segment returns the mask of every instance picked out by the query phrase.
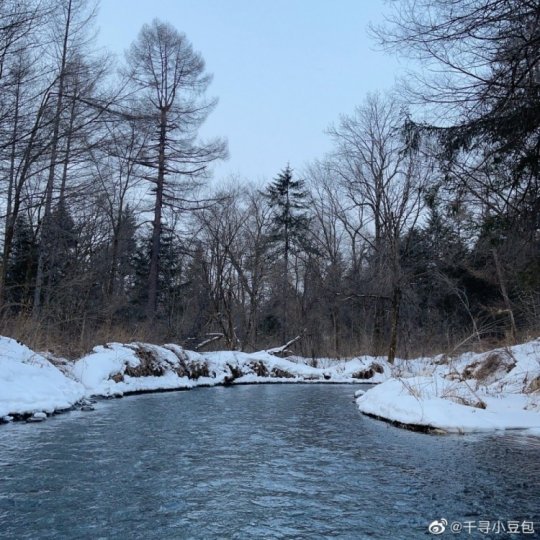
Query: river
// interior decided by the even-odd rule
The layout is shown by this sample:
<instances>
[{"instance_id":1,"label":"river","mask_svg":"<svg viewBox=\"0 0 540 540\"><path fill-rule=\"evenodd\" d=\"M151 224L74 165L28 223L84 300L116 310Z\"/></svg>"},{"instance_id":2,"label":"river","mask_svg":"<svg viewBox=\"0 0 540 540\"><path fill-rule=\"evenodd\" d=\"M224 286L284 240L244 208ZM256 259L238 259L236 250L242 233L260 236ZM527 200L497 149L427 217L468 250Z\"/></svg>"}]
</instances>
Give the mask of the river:
<instances>
[{"instance_id":1,"label":"river","mask_svg":"<svg viewBox=\"0 0 540 540\"><path fill-rule=\"evenodd\" d=\"M197 389L193 391L142 395L98 402L94 412L74 412L53 417L40 424L16 423L0 427L0 538L21 539L50 539L273 538L351 538L401 539L431 537L426 528L434 519L465 523L525 521L540 519L540 441L523 435L434 436L406 431L360 415L353 402L354 385L261 385ZM464 532L456 537L472 537Z\"/></svg>"}]
</instances>

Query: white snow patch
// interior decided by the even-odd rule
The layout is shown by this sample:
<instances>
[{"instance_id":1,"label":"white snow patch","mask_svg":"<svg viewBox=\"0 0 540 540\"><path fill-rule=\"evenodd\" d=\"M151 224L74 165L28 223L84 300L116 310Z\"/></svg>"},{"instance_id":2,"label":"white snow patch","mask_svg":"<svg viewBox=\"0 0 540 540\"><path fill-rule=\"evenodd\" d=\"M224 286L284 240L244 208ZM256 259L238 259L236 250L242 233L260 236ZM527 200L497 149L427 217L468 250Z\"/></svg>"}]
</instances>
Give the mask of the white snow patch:
<instances>
[{"instance_id":1,"label":"white snow patch","mask_svg":"<svg viewBox=\"0 0 540 540\"><path fill-rule=\"evenodd\" d=\"M83 385L67 377L47 360L27 347L10 338L0 337L0 417L4 417L14 414L26 414L44 411L50 414L56 410L69 408L84 396L85 392Z\"/></svg>"},{"instance_id":2,"label":"white snow patch","mask_svg":"<svg viewBox=\"0 0 540 540\"><path fill-rule=\"evenodd\" d=\"M517 429L528 429L530 434L540 434L540 401L538 392L530 392L530 383L540 376L540 340L535 340L524 344L480 354L467 353L457 358L443 362L441 357L397 362L393 377L357 398L358 407L362 412L387 420L403 424L436 428L449 432L462 433Z\"/></svg>"}]
</instances>

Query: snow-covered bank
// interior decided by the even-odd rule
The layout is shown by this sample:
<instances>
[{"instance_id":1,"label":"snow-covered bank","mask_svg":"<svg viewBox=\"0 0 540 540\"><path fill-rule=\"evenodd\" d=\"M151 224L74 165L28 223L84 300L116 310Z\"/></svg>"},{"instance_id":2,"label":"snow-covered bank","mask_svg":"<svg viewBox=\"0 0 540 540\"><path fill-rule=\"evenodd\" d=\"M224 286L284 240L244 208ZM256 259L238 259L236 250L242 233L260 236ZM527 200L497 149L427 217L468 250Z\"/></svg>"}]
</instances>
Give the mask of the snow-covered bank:
<instances>
[{"instance_id":1,"label":"snow-covered bank","mask_svg":"<svg viewBox=\"0 0 540 540\"><path fill-rule=\"evenodd\" d=\"M335 361L320 361L325 367L312 367L302 358L282 359L264 351L250 354L230 351L206 353L202 354L186 350L176 345L159 346L143 343L120 344L116 343L96 347L91 353L72 364L63 362L60 370L43 356L9 338L0 337L0 420L11 415L25 416L38 412L50 413L71 407L92 396L121 396L128 393L188 389L198 386L279 382L284 383L315 382L328 383L381 382L387 379L390 373L389 366L379 359L364 357L343 362Z\"/></svg>"},{"instance_id":2,"label":"snow-covered bank","mask_svg":"<svg viewBox=\"0 0 540 540\"><path fill-rule=\"evenodd\" d=\"M160 346L143 343L122 344L112 343L106 346L94 348L93 352L76 362L71 371L72 376L84 385L88 394L105 396L144 391L176 389L186 389L198 386L279 382L285 383L310 382L332 382L336 383L367 382L381 382L389 377L390 369L386 363L369 357L364 357L342 362L336 361L330 362L324 367L309 366L304 359L296 357L290 360L277 357L267 352L246 353L231 351L200 353L186 350L174 344Z\"/></svg>"},{"instance_id":3,"label":"snow-covered bank","mask_svg":"<svg viewBox=\"0 0 540 540\"><path fill-rule=\"evenodd\" d=\"M383 358L360 357L345 361L319 359L311 365L307 359L296 357L280 358L266 351L247 353L229 351L197 353L172 344L160 346L143 343L120 344L116 343L96 347L92 352L74 363L59 363L60 369L43 356L11 339L0 337L0 420L10 415L24 416L43 412L50 413L71 407L92 396L108 397L140 392L189 389L200 386L264 383L382 383L357 396L357 403L361 412L405 427L458 433L525 428L531 434L540 435L540 339L510 348L496 350L481 354L468 353L455 358L442 356L412 360L399 360L391 367Z\"/></svg>"},{"instance_id":4,"label":"snow-covered bank","mask_svg":"<svg viewBox=\"0 0 540 540\"><path fill-rule=\"evenodd\" d=\"M71 379L65 375L45 358L25 346L10 338L0 337L0 419L12 415L22 415L43 412L49 413L69 408L84 397L86 392L83 385Z\"/></svg>"},{"instance_id":5,"label":"snow-covered bank","mask_svg":"<svg viewBox=\"0 0 540 540\"><path fill-rule=\"evenodd\" d=\"M357 397L357 403L361 412L413 429L440 430L451 433L461 433L513 429L527 429L532 434L540 435L540 339L522 345L496 350L481 354L468 353L452 359L443 356L427 359L397 361L391 378Z\"/></svg>"}]
</instances>

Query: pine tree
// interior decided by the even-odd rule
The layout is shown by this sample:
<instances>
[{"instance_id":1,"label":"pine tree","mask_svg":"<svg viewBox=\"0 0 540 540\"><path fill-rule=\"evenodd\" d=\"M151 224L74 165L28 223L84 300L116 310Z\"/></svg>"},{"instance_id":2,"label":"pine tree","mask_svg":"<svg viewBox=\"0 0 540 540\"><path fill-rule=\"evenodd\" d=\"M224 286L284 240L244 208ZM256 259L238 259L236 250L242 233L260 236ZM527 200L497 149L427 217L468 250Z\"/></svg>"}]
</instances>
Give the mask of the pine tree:
<instances>
[{"instance_id":1,"label":"pine tree","mask_svg":"<svg viewBox=\"0 0 540 540\"><path fill-rule=\"evenodd\" d=\"M288 164L267 188L263 194L272 210L272 216L269 234L270 243L276 247L276 253L282 257L282 269L279 277L281 282L282 332L282 339L286 338L285 333L288 326L289 290L290 255L312 251L309 238L310 219L307 212L308 206L307 200L308 194L305 190L304 181L293 179L293 172Z\"/></svg>"},{"instance_id":2,"label":"pine tree","mask_svg":"<svg viewBox=\"0 0 540 540\"><path fill-rule=\"evenodd\" d=\"M183 259L181 246L169 229L162 237L160 245L159 259L160 265L160 271L158 275L158 287L159 293L156 307L157 313L162 318L166 315L170 320L176 310L181 309L179 302L183 268ZM148 274L151 263L152 243L152 236L146 236L139 241L131 262L134 273L134 280L131 297L137 316L142 318L143 314L142 307L147 304L149 291L147 281Z\"/></svg>"},{"instance_id":3,"label":"pine tree","mask_svg":"<svg viewBox=\"0 0 540 540\"><path fill-rule=\"evenodd\" d=\"M110 263L108 293L110 299L124 295L126 291L128 279L133 274L133 257L137 248L135 236L137 227L136 218L134 213L129 204L128 204L124 210L120 213L110 246Z\"/></svg>"},{"instance_id":4,"label":"pine tree","mask_svg":"<svg viewBox=\"0 0 540 540\"><path fill-rule=\"evenodd\" d=\"M32 228L24 216L19 216L15 225L12 250L6 274L6 281L8 292L7 297L11 302L21 305L30 304L31 284L35 277L37 262L37 246Z\"/></svg>"},{"instance_id":5,"label":"pine tree","mask_svg":"<svg viewBox=\"0 0 540 540\"><path fill-rule=\"evenodd\" d=\"M197 243L192 256L186 267L185 275L186 283L183 296L182 305L184 310L187 314L184 325L184 330L188 338L193 338L201 336L207 328L208 323L211 318L212 306L211 308L210 286L208 282L208 265L202 243Z\"/></svg>"}]
</instances>

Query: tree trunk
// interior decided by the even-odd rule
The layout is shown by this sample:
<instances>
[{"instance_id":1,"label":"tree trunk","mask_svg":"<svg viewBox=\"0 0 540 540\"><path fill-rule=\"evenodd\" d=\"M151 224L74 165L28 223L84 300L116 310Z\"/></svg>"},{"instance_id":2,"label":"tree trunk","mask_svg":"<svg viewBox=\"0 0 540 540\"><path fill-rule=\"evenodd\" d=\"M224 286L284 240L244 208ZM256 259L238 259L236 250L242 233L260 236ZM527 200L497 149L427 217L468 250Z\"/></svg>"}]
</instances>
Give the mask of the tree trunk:
<instances>
[{"instance_id":1,"label":"tree trunk","mask_svg":"<svg viewBox=\"0 0 540 540\"><path fill-rule=\"evenodd\" d=\"M163 197L166 167L165 151L167 128L167 112L165 108L161 108L160 115L160 124L158 166L158 174L156 184L156 196L155 200L150 262L149 274L148 299L146 315L148 321L152 321L155 317L157 309L157 303L159 272L159 259L161 239Z\"/></svg>"},{"instance_id":2,"label":"tree trunk","mask_svg":"<svg viewBox=\"0 0 540 540\"><path fill-rule=\"evenodd\" d=\"M382 195L380 185L382 181L376 179L375 192L374 223L375 231L374 248L375 246L375 278L379 283L379 288L382 281L383 271L382 259L383 255L382 225L381 221L382 205ZM385 324L385 310L381 296L382 291L378 290L375 300L375 309L373 327L373 344L374 352L376 356L383 354L384 347L383 342L383 336Z\"/></svg>"},{"instance_id":3,"label":"tree trunk","mask_svg":"<svg viewBox=\"0 0 540 540\"><path fill-rule=\"evenodd\" d=\"M496 248L492 248L492 253L494 261L498 280L506 311L509 315L511 336L512 343L515 344L517 337L517 329L513 312L509 297L507 291L505 281Z\"/></svg>"},{"instance_id":4,"label":"tree trunk","mask_svg":"<svg viewBox=\"0 0 540 540\"><path fill-rule=\"evenodd\" d=\"M122 225L122 210L120 208L118 220L112 227L113 233L111 259L111 263L108 282L106 291L109 298L109 302L112 302L116 292L116 281L119 250L119 237Z\"/></svg>"},{"instance_id":5,"label":"tree trunk","mask_svg":"<svg viewBox=\"0 0 540 540\"><path fill-rule=\"evenodd\" d=\"M388 356L388 361L391 365L394 363L397 349L397 340L399 323L399 319L401 300L401 289L398 285L394 289L392 297L391 328L391 333L389 349Z\"/></svg>"},{"instance_id":6,"label":"tree trunk","mask_svg":"<svg viewBox=\"0 0 540 540\"><path fill-rule=\"evenodd\" d=\"M285 223L284 236L284 272L282 286L282 327L281 338L284 343L286 339L289 331L288 326L288 288L289 266L290 245L289 230L289 224L287 220ZM286 215L289 220L290 210L289 192L287 188L287 197L286 202L287 208Z\"/></svg>"},{"instance_id":7,"label":"tree trunk","mask_svg":"<svg viewBox=\"0 0 540 540\"><path fill-rule=\"evenodd\" d=\"M4 236L4 247L2 261L2 266L0 282L0 306L3 306L5 299L5 290L7 275L7 270L9 263L9 258L11 245L8 241L8 238L13 236L14 222L14 217L12 211L15 182L15 172L16 146L18 135L19 113L20 87L20 79L16 86L15 108L14 113L15 115L12 136L13 138L11 148L10 164L9 181L7 197L6 220L6 226Z\"/></svg>"}]
</instances>

